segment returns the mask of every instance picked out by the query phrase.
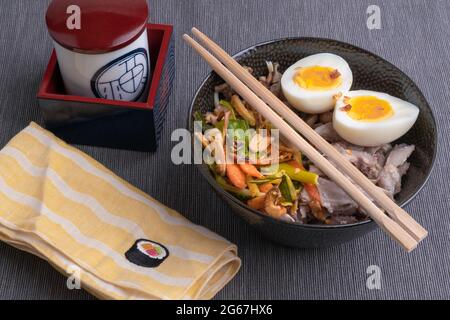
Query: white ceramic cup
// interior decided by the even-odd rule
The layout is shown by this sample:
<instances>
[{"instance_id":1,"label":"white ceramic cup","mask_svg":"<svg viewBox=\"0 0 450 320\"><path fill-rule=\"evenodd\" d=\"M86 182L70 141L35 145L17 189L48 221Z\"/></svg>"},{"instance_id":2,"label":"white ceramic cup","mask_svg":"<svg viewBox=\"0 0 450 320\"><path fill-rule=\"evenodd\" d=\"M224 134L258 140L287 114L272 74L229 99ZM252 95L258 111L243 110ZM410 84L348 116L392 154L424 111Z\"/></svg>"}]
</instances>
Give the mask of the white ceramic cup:
<instances>
[{"instance_id":1,"label":"white ceramic cup","mask_svg":"<svg viewBox=\"0 0 450 320\"><path fill-rule=\"evenodd\" d=\"M150 75L150 60L148 46L147 30L144 30L142 34L134 41L128 45L117 50L98 54L89 54L72 51L54 42L58 63L67 94L72 95L127 101L142 101L146 99L145 95Z\"/></svg>"}]
</instances>

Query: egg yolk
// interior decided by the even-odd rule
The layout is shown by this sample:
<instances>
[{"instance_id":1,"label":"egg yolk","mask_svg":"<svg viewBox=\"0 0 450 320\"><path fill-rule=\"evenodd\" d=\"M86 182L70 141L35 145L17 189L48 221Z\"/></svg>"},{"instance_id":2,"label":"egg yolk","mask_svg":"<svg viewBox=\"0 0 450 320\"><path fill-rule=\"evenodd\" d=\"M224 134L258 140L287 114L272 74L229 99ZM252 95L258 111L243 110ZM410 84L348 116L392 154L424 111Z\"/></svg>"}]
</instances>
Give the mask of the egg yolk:
<instances>
[{"instance_id":1,"label":"egg yolk","mask_svg":"<svg viewBox=\"0 0 450 320\"><path fill-rule=\"evenodd\" d=\"M326 90L333 89L341 85L342 81L342 77L337 69L329 67L320 66L316 65L317 66L313 66L301 68L297 71L293 78L294 82L301 87L305 89L317 91L322 91Z\"/></svg>"},{"instance_id":2,"label":"egg yolk","mask_svg":"<svg viewBox=\"0 0 450 320\"><path fill-rule=\"evenodd\" d=\"M374 96L359 96L350 99L346 107L343 108L348 108L348 115L353 119L363 121L373 122L380 121L386 119L390 117L394 114L393 110L390 104L385 100L380 99Z\"/></svg>"}]
</instances>

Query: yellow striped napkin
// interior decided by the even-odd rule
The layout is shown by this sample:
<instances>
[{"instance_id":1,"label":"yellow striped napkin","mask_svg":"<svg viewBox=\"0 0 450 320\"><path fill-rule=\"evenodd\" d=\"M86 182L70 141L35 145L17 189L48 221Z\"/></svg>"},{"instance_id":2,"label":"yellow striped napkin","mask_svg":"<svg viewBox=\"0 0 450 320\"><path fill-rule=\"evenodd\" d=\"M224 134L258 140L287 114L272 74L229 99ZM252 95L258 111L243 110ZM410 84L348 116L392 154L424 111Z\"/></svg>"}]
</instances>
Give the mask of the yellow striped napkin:
<instances>
[{"instance_id":1,"label":"yellow striped napkin","mask_svg":"<svg viewBox=\"0 0 450 320\"><path fill-rule=\"evenodd\" d=\"M210 231L189 221L179 214L127 183L90 157L70 146L36 124L32 123L12 139L0 152L0 239L20 249L34 254L47 260L62 273L78 271L80 284L97 297L107 299L210 299L234 277L241 265L236 246Z\"/></svg>"}]
</instances>

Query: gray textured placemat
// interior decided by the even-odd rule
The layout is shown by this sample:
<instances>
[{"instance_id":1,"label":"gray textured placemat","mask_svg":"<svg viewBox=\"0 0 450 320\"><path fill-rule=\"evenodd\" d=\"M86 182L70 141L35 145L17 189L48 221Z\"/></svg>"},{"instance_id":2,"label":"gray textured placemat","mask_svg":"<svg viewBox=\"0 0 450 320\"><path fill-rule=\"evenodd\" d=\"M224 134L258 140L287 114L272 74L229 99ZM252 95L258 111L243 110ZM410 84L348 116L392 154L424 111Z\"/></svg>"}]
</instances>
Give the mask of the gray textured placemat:
<instances>
[{"instance_id":1,"label":"gray textured placemat","mask_svg":"<svg viewBox=\"0 0 450 320\"><path fill-rule=\"evenodd\" d=\"M450 298L450 214L449 161L450 105L449 81L450 75L450 1L409 1L335 1L203 0L199 1L153 0L151 4L151 21L175 24L177 77L159 150L153 154L87 147L79 147L127 180L167 205L179 211L192 221L201 224L222 235L238 245L243 265L239 275L216 297L226 299L366 299L372 298L389 299ZM169 161L171 148L170 135L173 129L185 126L188 107L196 88L209 71L206 65L181 42L180 35L195 25L200 27L230 52L235 52L258 42L288 36L314 36L332 38L348 42L372 51L398 66L419 85L434 111L438 123L440 146L434 171L427 185L406 209L431 232L429 236L412 254L406 254L379 230L363 238L339 247L322 250L300 250L283 248L269 243L231 214L230 210L212 191L194 168L187 166L175 166ZM47 1L2 0L0 6L0 122L0 147L32 120L42 123L36 100L36 94L52 45L45 29L44 17ZM0 299L83 299L92 297L83 290L67 290L66 279L45 262L2 243L0 247ZM369 4L379 4L382 15L382 29L369 31L366 26L366 9ZM379 265L382 272L382 290L367 290L366 285L366 270L369 265Z\"/></svg>"}]
</instances>

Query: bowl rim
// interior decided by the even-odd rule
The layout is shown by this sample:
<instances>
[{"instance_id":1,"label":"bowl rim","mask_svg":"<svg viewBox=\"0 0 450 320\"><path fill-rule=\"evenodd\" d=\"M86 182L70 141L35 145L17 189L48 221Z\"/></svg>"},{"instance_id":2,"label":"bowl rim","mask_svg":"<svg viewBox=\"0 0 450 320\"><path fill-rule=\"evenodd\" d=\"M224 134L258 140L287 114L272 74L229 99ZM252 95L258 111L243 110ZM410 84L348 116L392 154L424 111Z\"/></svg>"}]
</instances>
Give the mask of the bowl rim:
<instances>
[{"instance_id":1,"label":"bowl rim","mask_svg":"<svg viewBox=\"0 0 450 320\"><path fill-rule=\"evenodd\" d=\"M240 58L247 53L260 47L273 44L292 40L313 41L320 41L331 42L339 46L346 46L351 47L371 56L377 60L386 64L395 69L401 76L405 78L413 84L418 94L420 99L424 102L424 106L430 111L434 129L435 128L433 137L435 142L435 146L430 166L427 172L423 183L415 188L415 189L409 197L400 203L396 203L401 207L403 207L410 203L427 184L434 169L439 143L436 120L433 111L423 93L413 80L405 73L393 64L380 56L358 46L338 40L320 37L297 37L286 37L269 40L261 42L241 50L230 55L239 62ZM250 207L219 186L216 181L212 179L212 175L207 168L208 173L204 173L204 164L195 164L198 170L201 174L213 188L214 190L242 208L264 219L272 220L271 222L284 225L292 228L307 229L319 229L323 230L336 229L353 228L368 224L372 224L375 222L370 217L366 220L348 224L325 225L315 224L302 224L283 221L264 214ZM195 106L196 99L206 82L216 74L212 69L197 88L194 94L188 111L187 128L193 137L191 130L193 124L192 113Z\"/></svg>"}]
</instances>

